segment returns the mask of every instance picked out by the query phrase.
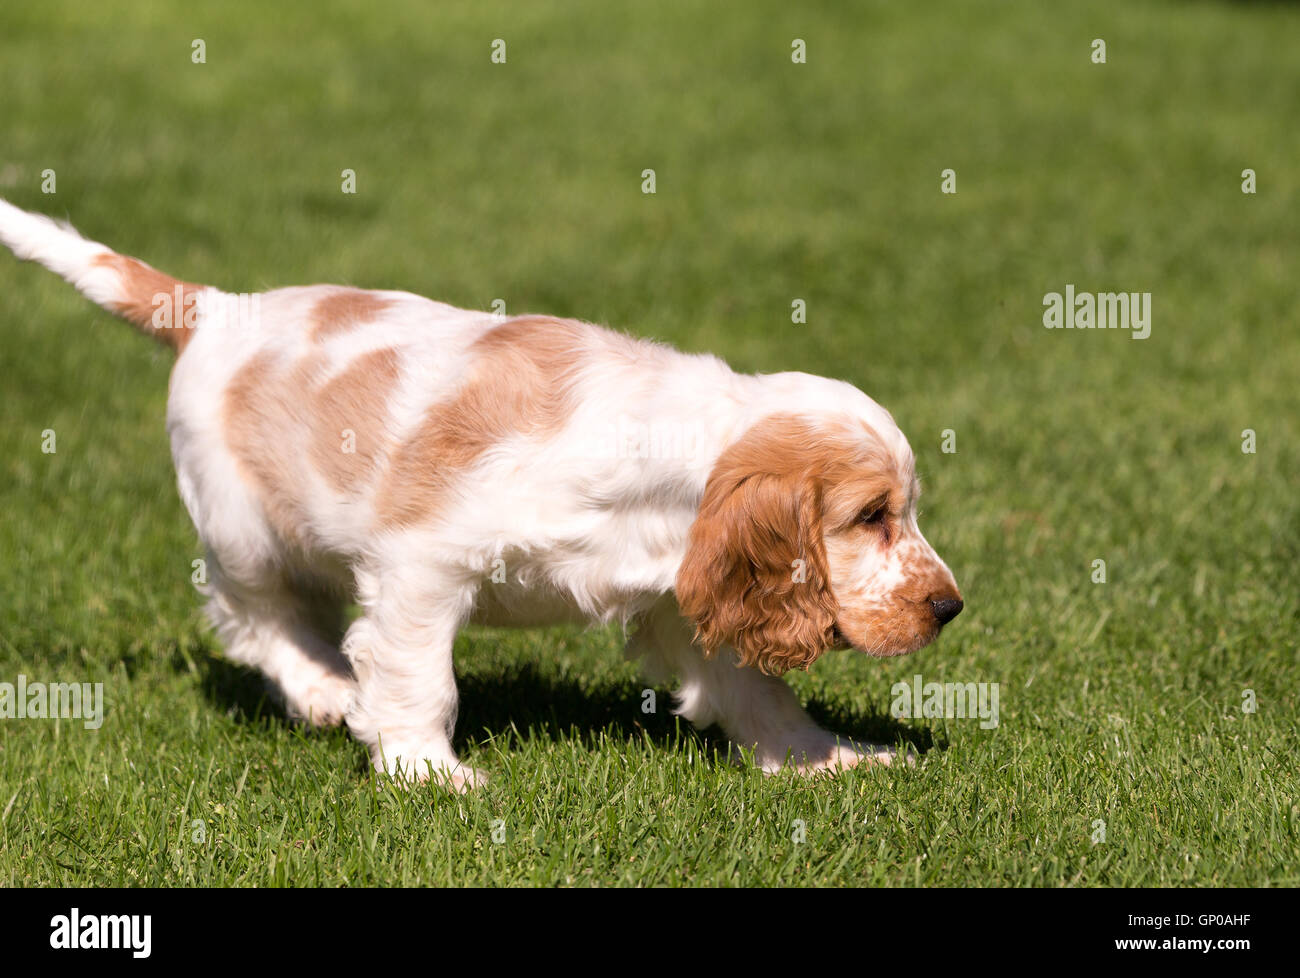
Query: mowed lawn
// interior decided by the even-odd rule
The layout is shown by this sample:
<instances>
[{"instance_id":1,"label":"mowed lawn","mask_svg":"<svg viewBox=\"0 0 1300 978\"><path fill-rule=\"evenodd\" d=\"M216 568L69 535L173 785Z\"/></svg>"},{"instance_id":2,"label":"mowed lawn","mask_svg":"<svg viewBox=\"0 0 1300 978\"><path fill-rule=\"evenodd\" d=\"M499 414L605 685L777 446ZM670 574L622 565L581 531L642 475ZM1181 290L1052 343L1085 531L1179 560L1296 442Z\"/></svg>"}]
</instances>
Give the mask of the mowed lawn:
<instances>
[{"instance_id":1,"label":"mowed lawn","mask_svg":"<svg viewBox=\"0 0 1300 978\"><path fill-rule=\"evenodd\" d=\"M675 722L663 687L650 714L618 630L467 631L456 646L462 696L457 747L493 781L465 798L375 780L362 747L340 731L301 731L264 697L260 679L222 661L189 579L201 551L176 493L163 422L170 355L92 306L50 273L0 254L0 681L103 682L107 717L97 731L75 721L0 719L0 885L1300 885L1299 491L1300 8L1262 3L942 4L937 10L891 3L463 4L319 2L295 13L244 0L212 6L53 0L0 8L0 194L182 277L239 291L321 281L406 289L465 306L577 316L723 357L743 371L802 370L851 380L889 408L911 439L925 485L921 525L961 582L968 608L936 645L896 662L834 652L789 681L830 728L916 747L921 763L806 781L731 766L719 735ZM1152 333L1045 330L1042 297L1066 288L1152 293ZM890 717L891 687L920 673L925 682L998 683L1000 721ZM952 168L958 193L941 194L941 171ZM1106 40L1106 64L1092 64L1093 38Z\"/></svg>"}]
</instances>

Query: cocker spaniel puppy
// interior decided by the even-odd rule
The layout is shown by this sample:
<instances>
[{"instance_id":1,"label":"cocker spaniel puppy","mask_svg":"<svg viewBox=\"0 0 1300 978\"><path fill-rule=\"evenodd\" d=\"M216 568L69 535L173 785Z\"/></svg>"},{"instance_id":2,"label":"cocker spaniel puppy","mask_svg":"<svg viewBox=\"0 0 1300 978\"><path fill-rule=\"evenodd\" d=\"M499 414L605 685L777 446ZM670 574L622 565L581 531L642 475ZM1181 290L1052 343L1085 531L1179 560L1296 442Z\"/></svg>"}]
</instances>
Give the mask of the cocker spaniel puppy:
<instances>
[{"instance_id":1,"label":"cocker spaniel puppy","mask_svg":"<svg viewBox=\"0 0 1300 978\"><path fill-rule=\"evenodd\" d=\"M176 350L166 420L181 496L208 553L207 610L230 658L260 669L277 686L291 713L318 724L346 723L382 771L466 788L483 777L458 761L451 744L457 709L452 643L466 623L525 626L564 621L631 624L630 648L655 679L677 678L676 708L695 725L717 724L769 773L788 765L803 771L889 761L892 751L849 742L817 727L779 675L809 665L828 648L849 646L880 657L909 653L931 642L963 606L953 575L920 533L913 453L888 412L847 383L796 373L738 375L712 355L689 355L582 322L545 316L502 317L459 309L407 293L318 285L237 296L175 279L0 200L0 238L19 258L40 261L97 302ZM363 611L344 633L342 615L348 597Z\"/></svg>"}]
</instances>

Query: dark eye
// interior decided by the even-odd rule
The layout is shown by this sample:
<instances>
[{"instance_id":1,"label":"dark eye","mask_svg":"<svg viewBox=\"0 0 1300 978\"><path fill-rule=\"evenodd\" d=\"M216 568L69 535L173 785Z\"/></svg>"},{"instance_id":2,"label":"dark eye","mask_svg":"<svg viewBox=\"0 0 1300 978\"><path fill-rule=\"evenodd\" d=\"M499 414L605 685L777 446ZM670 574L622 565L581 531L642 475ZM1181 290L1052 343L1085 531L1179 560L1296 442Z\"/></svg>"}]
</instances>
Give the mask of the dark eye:
<instances>
[{"instance_id":1,"label":"dark eye","mask_svg":"<svg viewBox=\"0 0 1300 978\"><path fill-rule=\"evenodd\" d=\"M867 525L878 525L884 523L886 512L886 508L884 504L873 504L863 509L858 517L858 522Z\"/></svg>"}]
</instances>

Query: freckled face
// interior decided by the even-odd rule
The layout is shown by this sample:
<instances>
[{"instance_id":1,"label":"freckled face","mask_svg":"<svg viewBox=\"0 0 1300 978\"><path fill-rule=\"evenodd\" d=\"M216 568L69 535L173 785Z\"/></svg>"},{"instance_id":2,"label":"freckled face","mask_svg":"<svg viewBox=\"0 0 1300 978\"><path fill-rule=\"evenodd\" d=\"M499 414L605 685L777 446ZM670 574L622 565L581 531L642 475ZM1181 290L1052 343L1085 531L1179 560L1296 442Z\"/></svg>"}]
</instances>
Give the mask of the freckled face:
<instances>
[{"instance_id":1,"label":"freckled face","mask_svg":"<svg viewBox=\"0 0 1300 978\"><path fill-rule=\"evenodd\" d=\"M831 586L839 606L836 627L845 644L875 656L896 656L916 651L936 639L943 625L961 609L961 596L951 572L922 535L916 522L917 483L911 475L911 457L901 466L885 467L871 478L850 478L826 488L825 542Z\"/></svg>"}]
</instances>

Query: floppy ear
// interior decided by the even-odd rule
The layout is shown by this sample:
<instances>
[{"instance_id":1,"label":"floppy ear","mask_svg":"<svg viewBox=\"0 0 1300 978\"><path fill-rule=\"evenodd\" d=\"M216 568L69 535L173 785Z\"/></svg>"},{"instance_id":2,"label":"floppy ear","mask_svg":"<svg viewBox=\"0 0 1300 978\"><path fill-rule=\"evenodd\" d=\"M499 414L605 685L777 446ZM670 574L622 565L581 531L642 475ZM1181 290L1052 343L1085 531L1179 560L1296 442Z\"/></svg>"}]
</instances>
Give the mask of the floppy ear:
<instances>
[{"instance_id":1,"label":"floppy ear","mask_svg":"<svg viewBox=\"0 0 1300 978\"><path fill-rule=\"evenodd\" d=\"M732 645L743 665L751 665L776 676L791 668L805 668L832 644L837 605L831 592L822 532L822 491L819 477L799 460L807 455L807 435L783 422L770 420L754 428L721 456L708 480L696 520L691 527L687 552L676 578L676 593L682 613L696 625L696 639L708 655L724 644Z\"/></svg>"}]
</instances>

